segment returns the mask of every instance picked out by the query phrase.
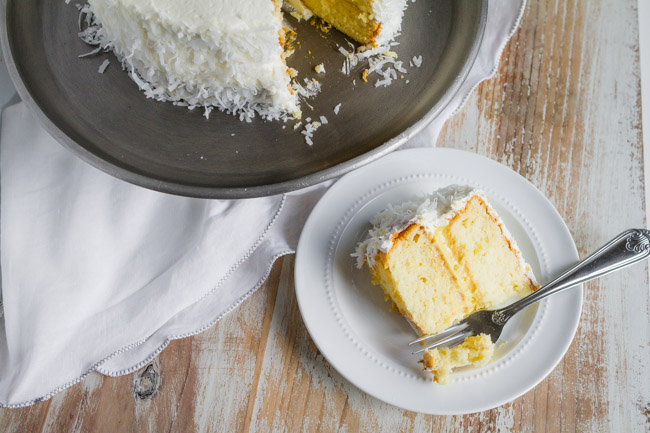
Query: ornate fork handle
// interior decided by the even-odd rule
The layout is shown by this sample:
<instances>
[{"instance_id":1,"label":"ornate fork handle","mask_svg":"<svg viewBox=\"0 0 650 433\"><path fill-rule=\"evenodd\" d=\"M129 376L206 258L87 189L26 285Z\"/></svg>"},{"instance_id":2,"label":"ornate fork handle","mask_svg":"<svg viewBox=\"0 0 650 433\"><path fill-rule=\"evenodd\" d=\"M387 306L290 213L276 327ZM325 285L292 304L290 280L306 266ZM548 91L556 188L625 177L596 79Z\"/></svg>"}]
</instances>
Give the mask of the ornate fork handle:
<instances>
[{"instance_id":1,"label":"ornate fork handle","mask_svg":"<svg viewBox=\"0 0 650 433\"><path fill-rule=\"evenodd\" d=\"M531 294L504 308L495 311L492 316L492 321L499 325L503 325L515 314L532 303L537 302L546 297L607 274L637 262L650 256L650 231L643 229L631 229L622 233L595 252L566 271L558 277Z\"/></svg>"}]
</instances>

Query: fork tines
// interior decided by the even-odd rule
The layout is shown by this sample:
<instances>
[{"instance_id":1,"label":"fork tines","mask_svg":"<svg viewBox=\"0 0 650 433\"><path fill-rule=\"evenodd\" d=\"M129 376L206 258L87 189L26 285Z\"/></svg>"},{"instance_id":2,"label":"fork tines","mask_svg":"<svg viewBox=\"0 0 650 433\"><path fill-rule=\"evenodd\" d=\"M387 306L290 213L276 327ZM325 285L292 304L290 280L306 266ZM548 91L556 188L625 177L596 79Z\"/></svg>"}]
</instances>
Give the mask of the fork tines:
<instances>
[{"instance_id":1,"label":"fork tines","mask_svg":"<svg viewBox=\"0 0 650 433\"><path fill-rule=\"evenodd\" d=\"M408 344L411 345L427 341L427 345L425 347L411 353L413 354L420 353L433 348L445 345L452 347L461 343L468 337L473 336L473 331L465 329L470 325L464 321L448 328L446 330L436 334L428 334L412 341Z\"/></svg>"}]
</instances>

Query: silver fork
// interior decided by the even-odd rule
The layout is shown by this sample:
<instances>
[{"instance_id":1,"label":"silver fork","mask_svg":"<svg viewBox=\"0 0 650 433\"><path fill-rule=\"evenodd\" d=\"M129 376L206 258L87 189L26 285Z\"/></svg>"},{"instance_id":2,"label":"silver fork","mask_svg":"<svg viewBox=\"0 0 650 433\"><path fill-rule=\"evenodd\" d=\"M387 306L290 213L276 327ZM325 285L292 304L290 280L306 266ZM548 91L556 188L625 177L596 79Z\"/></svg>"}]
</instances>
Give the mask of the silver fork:
<instances>
[{"instance_id":1,"label":"silver fork","mask_svg":"<svg viewBox=\"0 0 650 433\"><path fill-rule=\"evenodd\" d=\"M643 229L629 229L610 241L598 250L531 294L501 309L476 311L462 321L437 334L425 335L408 343L411 345L427 341L427 345L413 354L444 345L452 347L461 343L468 337L485 333L491 337L492 342L496 343L507 321L524 308L549 296L610 273L637 262L650 256L650 231Z\"/></svg>"}]
</instances>

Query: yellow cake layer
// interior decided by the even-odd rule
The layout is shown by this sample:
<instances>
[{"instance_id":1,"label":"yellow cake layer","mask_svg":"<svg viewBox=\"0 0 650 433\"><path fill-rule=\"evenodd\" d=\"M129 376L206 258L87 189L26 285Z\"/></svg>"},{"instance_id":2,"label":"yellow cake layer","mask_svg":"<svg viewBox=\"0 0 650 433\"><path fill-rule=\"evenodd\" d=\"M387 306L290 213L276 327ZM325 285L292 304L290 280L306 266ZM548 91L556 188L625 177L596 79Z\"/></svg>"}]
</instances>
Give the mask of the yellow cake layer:
<instances>
[{"instance_id":1,"label":"yellow cake layer","mask_svg":"<svg viewBox=\"0 0 650 433\"><path fill-rule=\"evenodd\" d=\"M440 384L444 384L448 383L450 373L456 368L470 365L477 366L485 365L492 359L494 351L494 344L487 334L482 334L466 338L463 343L452 348L445 347L434 350L426 351L423 357L423 361L424 367L432 372L434 380Z\"/></svg>"},{"instance_id":2,"label":"yellow cake layer","mask_svg":"<svg viewBox=\"0 0 650 433\"><path fill-rule=\"evenodd\" d=\"M475 300L474 310L489 309L495 308L513 297L528 294L534 290L535 286L528 276L519 259L510 241L504 234L501 227L490 213L487 206L480 197L476 196L469 201L465 210L457 215L445 229L445 237L453 242L457 260L461 262L472 282Z\"/></svg>"},{"instance_id":3,"label":"yellow cake layer","mask_svg":"<svg viewBox=\"0 0 650 433\"><path fill-rule=\"evenodd\" d=\"M398 311L405 316L418 331L423 334L434 333L461 319L472 310L473 306L469 288L470 282L456 262L448 263L454 256L447 249L441 232L432 237L421 225L413 224L399 235L388 255L381 253L377 264L372 270L374 283L379 284L394 303Z\"/></svg>"},{"instance_id":4,"label":"yellow cake layer","mask_svg":"<svg viewBox=\"0 0 650 433\"><path fill-rule=\"evenodd\" d=\"M381 23L378 23L375 19L372 6L373 0L302 0L303 3L316 15L329 23L342 32L363 44L373 44L381 29Z\"/></svg>"}]
</instances>

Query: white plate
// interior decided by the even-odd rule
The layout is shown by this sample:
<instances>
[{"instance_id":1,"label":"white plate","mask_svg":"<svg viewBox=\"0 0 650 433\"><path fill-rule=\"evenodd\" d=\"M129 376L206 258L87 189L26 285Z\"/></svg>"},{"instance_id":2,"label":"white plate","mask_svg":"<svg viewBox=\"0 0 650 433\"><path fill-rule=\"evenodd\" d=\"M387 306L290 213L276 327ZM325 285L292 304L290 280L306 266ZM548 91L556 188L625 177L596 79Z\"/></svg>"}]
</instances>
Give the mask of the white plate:
<instances>
[{"instance_id":1,"label":"white plate","mask_svg":"<svg viewBox=\"0 0 650 433\"><path fill-rule=\"evenodd\" d=\"M444 148L399 150L378 161L344 176L321 199L306 222L298 245L295 272L297 298L304 322L315 343L326 359L350 382L374 397L407 410L432 414L461 414L487 410L512 400L530 390L552 371L568 349L578 325L582 300L582 288L577 288L554 296L518 314L505 328L493 361L482 368L466 368L454 373L448 385L436 385L417 362L420 357L411 354L407 343L416 336L406 321L397 313L391 312L380 288L371 284L368 269L357 270L351 255L358 241L364 239L371 218L390 203L399 203L450 184L468 184L482 189L513 235L538 279L543 283L579 259L569 230L551 203L531 184L519 175L501 164L473 153Z\"/></svg>"}]
</instances>

